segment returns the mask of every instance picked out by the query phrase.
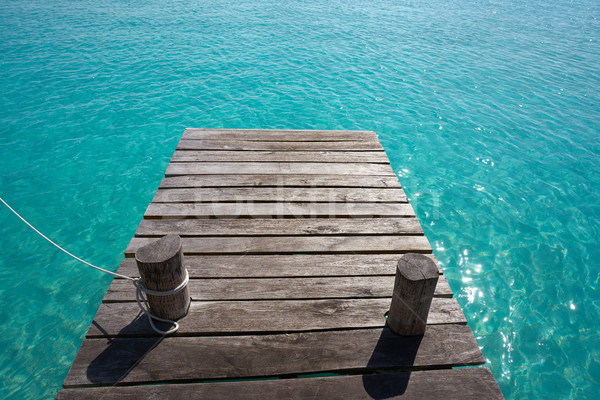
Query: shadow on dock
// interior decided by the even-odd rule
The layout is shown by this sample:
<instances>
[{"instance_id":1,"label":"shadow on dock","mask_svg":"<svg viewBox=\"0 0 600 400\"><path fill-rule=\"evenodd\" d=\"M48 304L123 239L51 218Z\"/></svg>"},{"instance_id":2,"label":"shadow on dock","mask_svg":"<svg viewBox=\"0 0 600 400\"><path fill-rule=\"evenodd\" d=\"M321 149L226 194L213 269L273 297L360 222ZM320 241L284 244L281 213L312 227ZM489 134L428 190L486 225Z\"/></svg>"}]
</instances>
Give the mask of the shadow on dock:
<instances>
[{"instance_id":1,"label":"shadow on dock","mask_svg":"<svg viewBox=\"0 0 600 400\"><path fill-rule=\"evenodd\" d=\"M406 372L390 374L384 373L377 373L378 371L393 372L386 368L396 367L401 364L407 367L412 367L422 340L424 335L410 336L400 336L393 333L390 329L386 327L382 331L379 339L367 365L367 370L374 373L363 375L363 385L366 392L371 398L379 400L391 398L402 395L406 392L411 376L411 372Z\"/></svg>"},{"instance_id":2,"label":"shadow on dock","mask_svg":"<svg viewBox=\"0 0 600 400\"><path fill-rule=\"evenodd\" d=\"M87 369L87 377L89 381L95 384L117 384L126 378L129 374L145 357L154 348L163 340L164 336L155 336L157 337L127 338L107 338L109 346L90 363ZM132 322L123 328L119 334L126 334L135 331L139 331L139 326L149 326L147 317L140 312ZM104 329L94 321L93 323L97 329L104 333Z\"/></svg>"}]
</instances>

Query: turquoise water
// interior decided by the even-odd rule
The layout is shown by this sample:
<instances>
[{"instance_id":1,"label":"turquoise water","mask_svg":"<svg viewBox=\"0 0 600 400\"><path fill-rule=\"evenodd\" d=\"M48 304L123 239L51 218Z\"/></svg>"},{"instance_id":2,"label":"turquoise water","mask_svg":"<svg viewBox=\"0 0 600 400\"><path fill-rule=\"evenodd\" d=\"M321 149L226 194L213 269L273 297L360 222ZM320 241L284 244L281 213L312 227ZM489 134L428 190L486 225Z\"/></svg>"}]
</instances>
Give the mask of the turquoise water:
<instances>
[{"instance_id":1,"label":"turquoise water","mask_svg":"<svg viewBox=\"0 0 600 400\"><path fill-rule=\"evenodd\" d=\"M341 129L364 129L378 132L502 390L508 399L564 398L593 399L600 391L599 289L600 239L600 72L600 4L596 1L350 1L219 1L3 0L0 6L0 195L40 228L80 257L115 269L148 204L185 127ZM2 397L20 399L52 398L61 385L110 280L69 260L38 238L4 208L0 212L0 368Z\"/></svg>"}]
</instances>

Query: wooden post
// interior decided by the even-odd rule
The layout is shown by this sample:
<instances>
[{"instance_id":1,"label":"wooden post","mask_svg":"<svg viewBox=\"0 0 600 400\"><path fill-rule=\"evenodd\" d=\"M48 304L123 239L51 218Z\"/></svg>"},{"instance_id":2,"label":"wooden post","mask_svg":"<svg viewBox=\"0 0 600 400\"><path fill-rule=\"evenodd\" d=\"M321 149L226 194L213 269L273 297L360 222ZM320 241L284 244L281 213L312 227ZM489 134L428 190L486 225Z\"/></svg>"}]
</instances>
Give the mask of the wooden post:
<instances>
[{"instance_id":1,"label":"wooden post","mask_svg":"<svg viewBox=\"0 0 600 400\"><path fill-rule=\"evenodd\" d=\"M433 260L421 254L411 254L402 255L398 262L391 306L388 314L387 323L390 329L398 335L407 336L419 335L425 332L428 314L439 275L438 268Z\"/></svg>"},{"instance_id":2,"label":"wooden post","mask_svg":"<svg viewBox=\"0 0 600 400\"><path fill-rule=\"evenodd\" d=\"M136 261L143 284L146 288L156 291L167 291L175 289L184 281L186 274L183 262L183 254L180 236L171 234L138 249L135 254ZM190 303L190 299L188 286L173 295L159 296L146 294L151 312L158 317L173 320L180 319L187 314Z\"/></svg>"}]
</instances>

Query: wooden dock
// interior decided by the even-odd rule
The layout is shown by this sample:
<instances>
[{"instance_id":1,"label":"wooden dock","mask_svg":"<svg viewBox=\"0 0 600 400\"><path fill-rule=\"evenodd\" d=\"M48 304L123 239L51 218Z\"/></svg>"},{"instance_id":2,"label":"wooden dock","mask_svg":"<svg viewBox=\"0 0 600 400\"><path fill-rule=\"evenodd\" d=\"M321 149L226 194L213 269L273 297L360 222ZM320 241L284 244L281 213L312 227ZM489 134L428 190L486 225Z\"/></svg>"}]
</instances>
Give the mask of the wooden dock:
<instances>
[{"instance_id":1,"label":"wooden dock","mask_svg":"<svg viewBox=\"0 0 600 400\"><path fill-rule=\"evenodd\" d=\"M124 279L115 279L107 291L57 399L101 398L312 399L406 398L411 399L502 399L502 393L487 367L453 369L453 367L483 365L485 360L441 270L424 336L399 337L385 327L385 314L389 310L397 262L402 253L431 254L432 250L375 133L358 131L185 130L155 196L128 247L118 273L139 277L134 257L136 249L171 232L181 236L192 301L188 315L179 321L181 327L175 335L164 337L155 334L137 307L133 285Z\"/></svg>"}]
</instances>

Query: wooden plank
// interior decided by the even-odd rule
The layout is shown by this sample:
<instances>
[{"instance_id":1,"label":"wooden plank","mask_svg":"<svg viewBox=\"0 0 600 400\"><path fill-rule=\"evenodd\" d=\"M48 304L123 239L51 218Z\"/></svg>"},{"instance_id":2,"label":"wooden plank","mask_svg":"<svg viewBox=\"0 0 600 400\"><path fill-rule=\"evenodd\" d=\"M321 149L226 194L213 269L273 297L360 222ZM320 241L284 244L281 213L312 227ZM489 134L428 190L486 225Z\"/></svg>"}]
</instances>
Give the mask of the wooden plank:
<instances>
[{"instance_id":1,"label":"wooden plank","mask_svg":"<svg viewBox=\"0 0 600 400\"><path fill-rule=\"evenodd\" d=\"M175 337L157 336L137 307L131 281L114 279L65 381L64 387L119 385L139 385L119 392L63 390L59 396L90 397L107 396L176 398L189 397L236 398L261 393L260 398L293 398L297 396L356 398L391 398L398 393L404 398L455 397L468 398L471 386L479 398L483 393L502 398L488 370L483 372L419 371L485 363L482 354L445 277L438 279L425 336L396 336L385 326L384 313L389 309L399 255L408 252L431 253L430 246L374 132L188 129L181 140L153 201L125 253L130 257L142 246L165 234L180 233L190 276L189 292L193 301ZM209 380L233 379L286 378L325 371L356 376L315 379L286 379L274 382L194 383ZM118 271L132 277L138 274L133 259L124 260ZM413 372L381 376L380 372L399 369Z\"/></svg>"},{"instance_id":2,"label":"wooden plank","mask_svg":"<svg viewBox=\"0 0 600 400\"><path fill-rule=\"evenodd\" d=\"M198 399L227 400L241 398L252 400L276 399L305 400L321 399L342 400L352 399L361 400L381 399L402 400L440 399L447 400L500 400L504 398L489 368L479 367L472 368L406 372L383 374L357 375L294 379L241 381L233 382L197 383L162 385L128 386L114 386L94 388L63 389L58 393L57 400L102 399L124 399L133 400L160 399Z\"/></svg>"},{"instance_id":3,"label":"wooden plank","mask_svg":"<svg viewBox=\"0 0 600 400\"><path fill-rule=\"evenodd\" d=\"M250 129L205 129L187 128L183 134L182 139L186 140L193 139L216 140L237 140L260 141L365 141L373 141L378 140L376 133L371 131L317 130L272 130Z\"/></svg>"},{"instance_id":4,"label":"wooden plank","mask_svg":"<svg viewBox=\"0 0 600 400\"><path fill-rule=\"evenodd\" d=\"M246 301L240 302L224 301L192 302L187 316L179 321L179 329L176 335L213 335L269 333L367 328L383 328L385 324L384 314L389 310L390 298L380 299L291 300L279 301ZM157 335L148 322L147 318L140 315L137 303L102 303L87 334L87 338L126 336L153 336ZM431 325L448 324L466 324L466 319L456 300L445 298L434 298L426 323ZM169 329L166 325L162 329Z\"/></svg>"},{"instance_id":5,"label":"wooden plank","mask_svg":"<svg viewBox=\"0 0 600 400\"><path fill-rule=\"evenodd\" d=\"M318 141L290 142L282 141L278 142L272 141L225 140L188 140L182 139L177 146L177 150L209 150L250 151L259 150L282 151L308 151L312 150L321 151L382 151L384 147L377 141L328 141L330 142Z\"/></svg>"},{"instance_id":6,"label":"wooden plank","mask_svg":"<svg viewBox=\"0 0 600 400\"><path fill-rule=\"evenodd\" d=\"M192 279L188 285L191 298L195 301L236 300L311 299L358 298L391 298L395 276L369 276L367 277L326 277L304 278L271 278L267 279L259 278L231 279ZM135 301L135 291L131 282L123 279L114 279L103 300L104 302ZM441 275L434 294L437 297L452 298L452 292L446 279Z\"/></svg>"},{"instance_id":7,"label":"wooden plank","mask_svg":"<svg viewBox=\"0 0 600 400\"><path fill-rule=\"evenodd\" d=\"M142 220L136 232L136 237L144 237L161 236L169 234L178 234L182 236L240 236L315 235L423 235L423 230L416 218L325 218L318 219L311 218L293 219L150 219Z\"/></svg>"},{"instance_id":8,"label":"wooden plank","mask_svg":"<svg viewBox=\"0 0 600 400\"><path fill-rule=\"evenodd\" d=\"M171 189L158 189L152 201L156 203L205 202L245 202L249 201L266 202L284 201L289 202L408 202L406 195L402 189L332 188L280 188L193 188Z\"/></svg>"},{"instance_id":9,"label":"wooden plank","mask_svg":"<svg viewBox=\"0 0 600 400\"><path fill-rule=\"evenodd\" d=\"M176 150L170 162L310 162L333 163L373 163L390 164L385 152L381 151L344 151L346 152L323 151L225 151L227 150L215 151Z\"/></svg>"},{"instance_id":10,"label":"wooden plank","mask_svg":"<svg viewBox=\"0 0 600 400\"><path fill-rule=\"evenodd\" d=\"M144 214L144 218L238 218L242 217L257 218L278 218L325 217L329 218L336 217L414 217L415 213L410 204L404 203L302 203L282 202L264 203L251 202L247 203L151 203Z\"/></svg>"},{"instance_id":11,"label":"wooden plank","mask_svg":"<svg viewBox=\"0 0 600 400\"><path fill-rule=\"evenodd\" d=\"M255 255L233 256L186 256L185 265L191 278L238 278L253 277L257 278L274 277L304 277L349 276L394 275L399 256L395 254L325 254L321 255ZM139 273L134 259L126 258L122 262L117 272L127 276L138 277ZM430 254L428 256L437 261L434 255ZM439 272L443 273L440 267Z\"/></svg>"},{"instance_id":12,"label":"wooden plank","mask_svg":"<svg viewBox=\"0 0 600 400\"><path fill-rule=\"evenodd\" d=\"M289 175L267 175L263 174L247 175L242 175L234 174L232 175L188 175L168 177L163 179L160 184L160 188L214 187L339 187L378 188L401 188L401 185L395 176L387 176L339 175L299 175L295 174Z\"/></svg>"},{"instance_id":13,"label":"wooden plank","mask_svg":"<svg viewBox=\"0 0 600 400\"><path fill-rule=\"evenodd\" d=\"M432 250L426 236L380 236L293 236L255 237L189 237L181 238L184 254L284 254L347 253L394 253L398 254L412 252L430 254ZM157 239L153 238L140 238L134 237L130 242L125 252L126 257L133 257L137 249Z\"/></svg>"},{"instance_id":14,"label":"wooden plank","mask_svg":"<svg viewBox=\"0 0 600 400\"><path fill-rule=\"evenodd\" d=\"M362 372L392 368L428 369L481 364L485 362L469 326L451 324L429 326L424 336L405 337L397 336L386 329L363 329L342 331L240 336L188 337L146 338L85 339L64 382L64 388L79 386L171 382L210 379L221 379L329 372Z\"/></svg>"},{"instance_id":15,"label":"wooden plank","mask_svg":"<svg viewBox=\"0 0 600 400\"><path fill-rule=\"evenodd\" d=\"M185 163L170 163L167 167L165 176L188 175L237 174L241 175L264 174L270 174L283 175L287 174L320 175L325 171L331 175L373 175L396 176L390 165L385 164L353 163L321 163L261 162L201 163Z\"/></svg>"}]
</instances>

